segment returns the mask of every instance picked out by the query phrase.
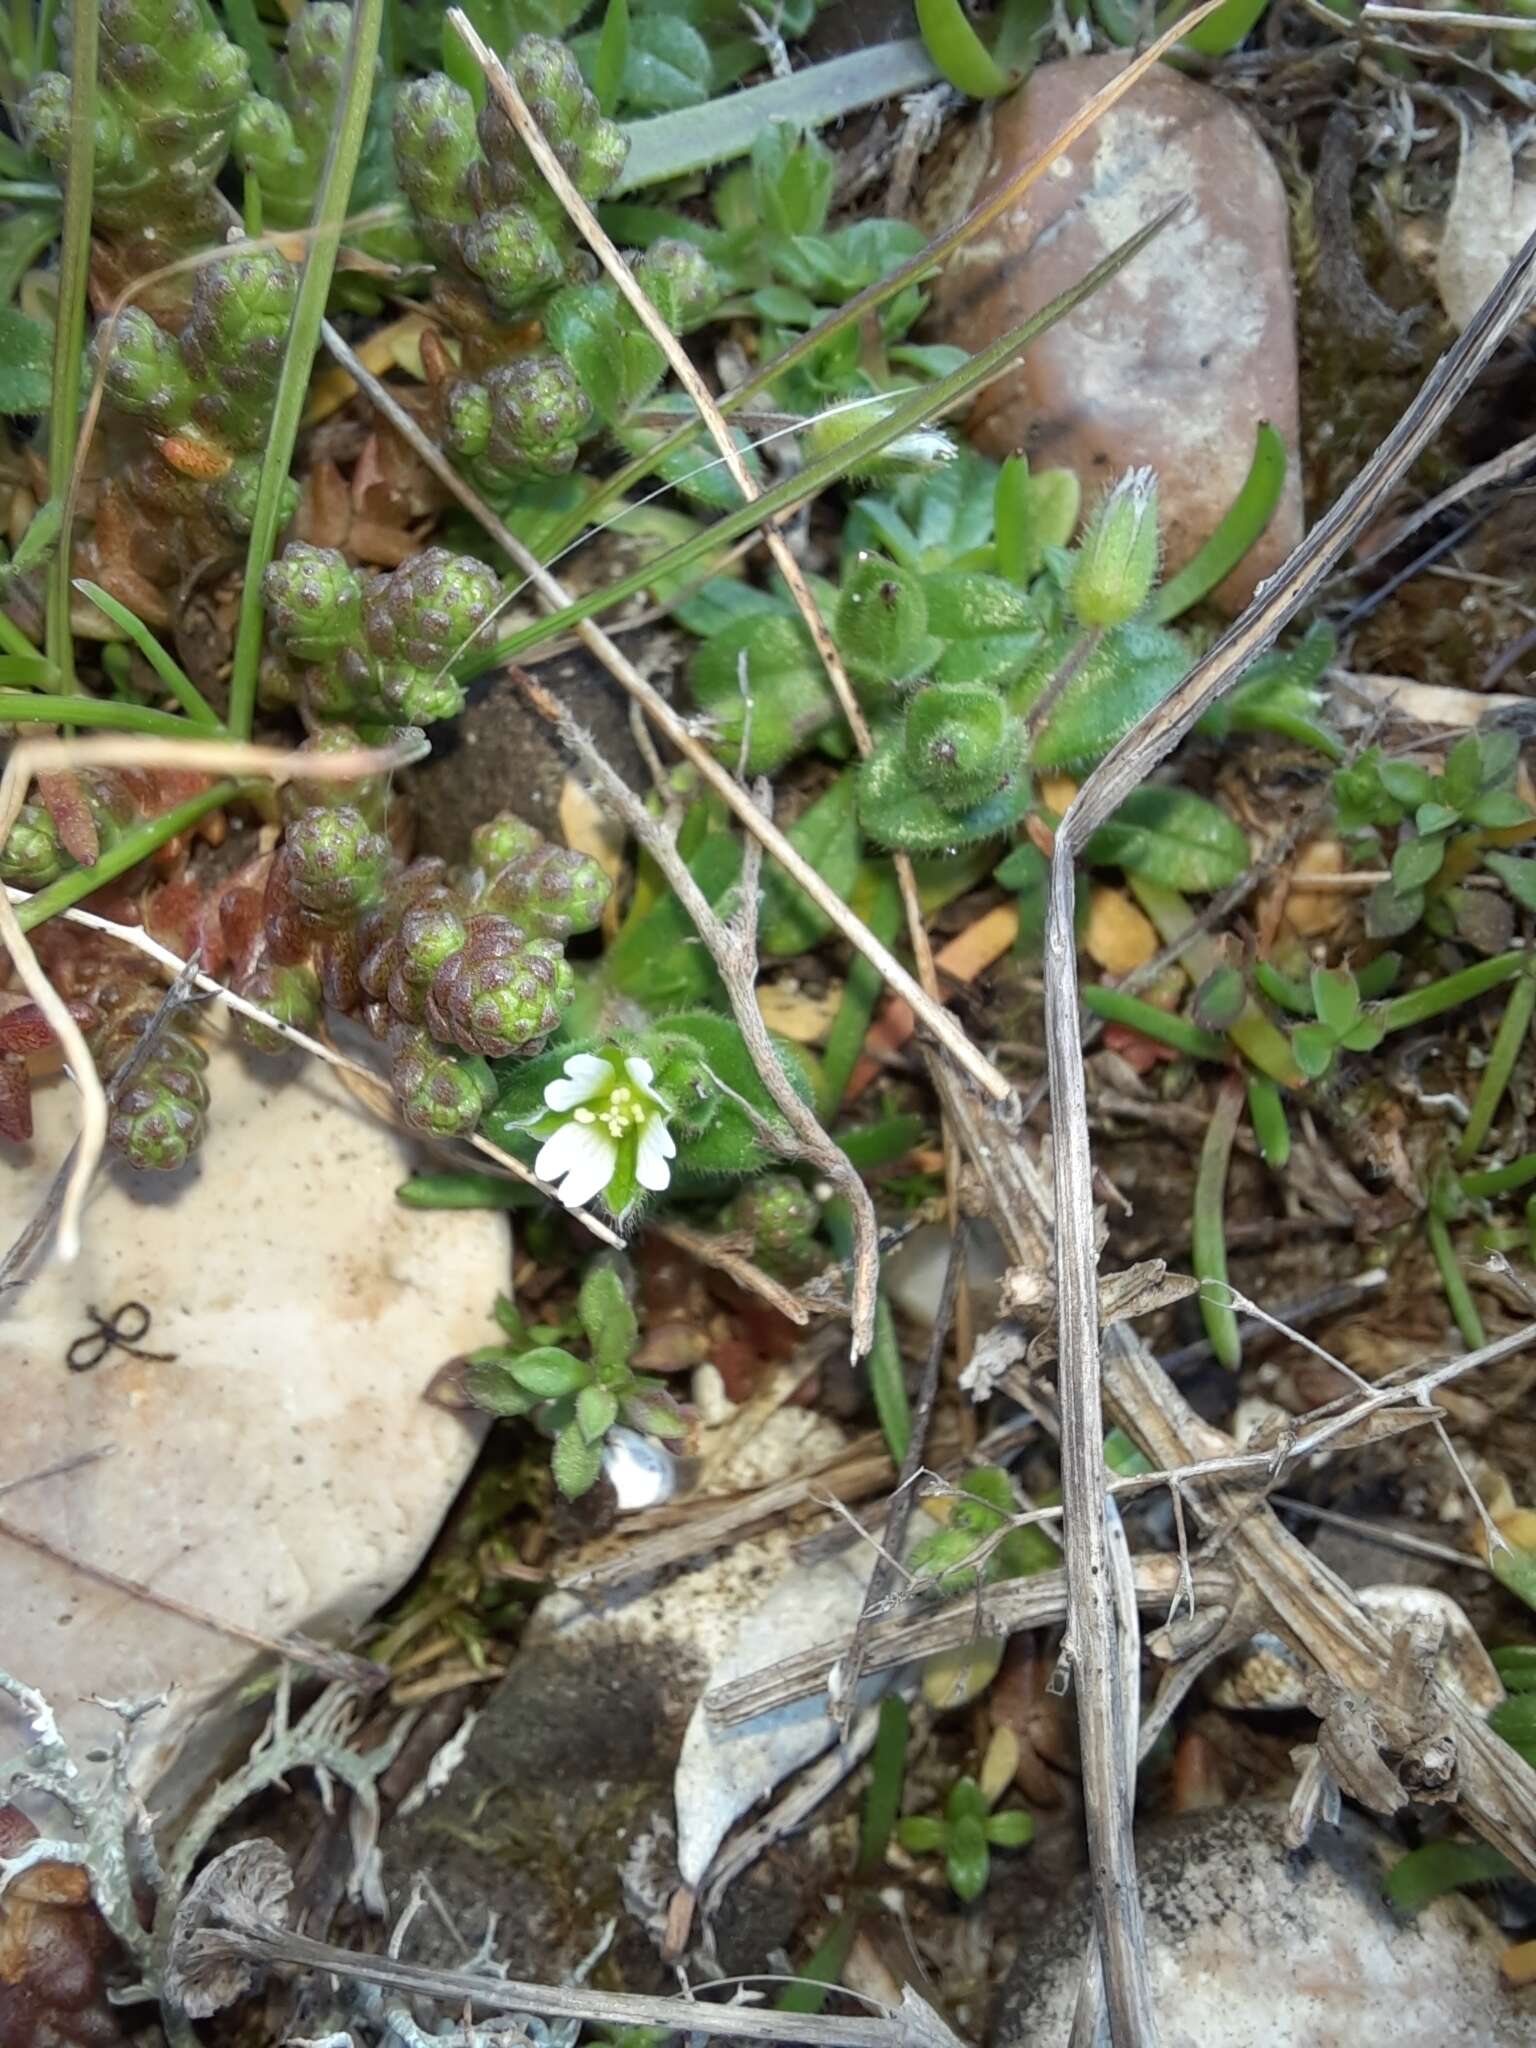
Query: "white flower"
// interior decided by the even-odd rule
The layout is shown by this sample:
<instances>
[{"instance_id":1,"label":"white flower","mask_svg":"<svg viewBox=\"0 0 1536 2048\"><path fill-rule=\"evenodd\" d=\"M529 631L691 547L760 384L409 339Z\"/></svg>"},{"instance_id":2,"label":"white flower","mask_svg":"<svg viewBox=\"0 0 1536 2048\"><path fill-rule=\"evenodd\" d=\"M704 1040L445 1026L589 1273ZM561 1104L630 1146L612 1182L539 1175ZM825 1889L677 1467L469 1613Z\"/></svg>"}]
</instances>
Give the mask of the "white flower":
<instances>
[{"instance_id":1,"label":"white flower","mask_svg":"<svg viewBox=\"0 0 1536 2048\"><path fill-rule=\"evenodd\" d=\"M598 1194L609 1192L609 1206L618 1212L632 1204L640 1189L658 1193L667 1188L676 1145L667 1126L668 1105L653 1087L654 1071L648 1060L614 1051L602 1054L576 1054L565 1060L564 1078L551 1081L544 1090L545 1108L557 1122L541 1121L542 1145L535 1162L535 1172L554 1186L566 1208L580 1208Z\"/></svg>"}]
</instances>

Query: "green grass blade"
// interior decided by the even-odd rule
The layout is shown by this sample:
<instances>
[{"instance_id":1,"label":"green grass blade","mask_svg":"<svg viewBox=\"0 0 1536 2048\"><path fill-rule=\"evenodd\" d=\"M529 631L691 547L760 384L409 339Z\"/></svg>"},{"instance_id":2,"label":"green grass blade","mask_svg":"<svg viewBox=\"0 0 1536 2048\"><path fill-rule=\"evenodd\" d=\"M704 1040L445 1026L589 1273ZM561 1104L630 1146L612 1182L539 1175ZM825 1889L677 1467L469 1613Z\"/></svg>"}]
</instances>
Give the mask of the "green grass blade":
<instances>
[{"instance_id":1,"label":"green grass blade","mask_svg":"<svg viewBox=\"0 0 1536 2048\"><path fill-rule=\"evenodd\" d=\"M263 633L262 578L275 550L283 494L307 396L309 381L374 91L374 77L384 0L358 0L354 13L345 90L312 221L312 235L300 279L276 400L256 493L232 666L229 730L238 739L250 737Z\"/></svg>"},{"instance_id":2,"label":"green grass blade","mask_svg":"<svg viewBox=\"0 0 1536 2048\"><path fill-rule=\"evenodd\" d=\"M98 584L84 578L76 580L74 586L127 635L190 719L214 732L221 729L219 719L190 678L145 624L124 605Z\"/></svg>"},{"instance_id":3,"label":"green grass blade","mask_svg":"<svg viewBox=\"0 0 1536 2048\"><path fill-rule=\"evenodd\" d=\"M0 725L11 723L48 723L179 739L208 738L207 729L178 714L167 713L154 708L119 701L78 696L61 699L55 696L14 696L0 693Z\"/></svg>"},{"instance_id":4,"label":"green grass blade","mask_svg":"<svg viewBox=\"0 0 1536 2048\"><path fill-rule=\"evenodd\" d=\"M90 260L100 14L98 0L73 0L71 11L72 52L71 137L66 170L62 237L57 278L57 308L48 433L49 496L64 504L76 455ZM61 692L75 688L70 551L65 534L50 565L46 594L45 647Z\"/></svg>"},{"instance_id":5,"label":"green grass blade","mask_svg":"<svg viewBox=\"0 0 1536 2048\"><path fill-rule=\"evenodd\" d=\"M218 783L167 812L133 828L91 867L72 870L16 907L18 922L26 933L127 872L181 831L187 830L209 812L235 800L260 785L232 780Z\"/></svg>"},{"instance_id":6,"label":"green grass blade","mask_svg":"<svg viewBox=\"0 0 1536 2048\"><path fill-rule=\"evenodd\" d=\"M1159 624L1170 622L1210 593L1239 563L1265 531L1279 503L1286 477L1287 453L1283 439L1269 423L1260 422L1250 469L1236 497L1215 531L1188 564L1163 586L1154 602L1152 617Z\"/></svg>"},{"instance_id":7,"label":"green grass blade","mask_svg":"<svg viewBox=\"0 0 1536 2048\"><path fill-rule=\"evenodd\" d=\"M958 0L916 0L916 13L923 40L938 69L949 84L974 99L989 99L1003 95L1017 80L1001 68L972 25Z\"/></svg>"}]
</instances>

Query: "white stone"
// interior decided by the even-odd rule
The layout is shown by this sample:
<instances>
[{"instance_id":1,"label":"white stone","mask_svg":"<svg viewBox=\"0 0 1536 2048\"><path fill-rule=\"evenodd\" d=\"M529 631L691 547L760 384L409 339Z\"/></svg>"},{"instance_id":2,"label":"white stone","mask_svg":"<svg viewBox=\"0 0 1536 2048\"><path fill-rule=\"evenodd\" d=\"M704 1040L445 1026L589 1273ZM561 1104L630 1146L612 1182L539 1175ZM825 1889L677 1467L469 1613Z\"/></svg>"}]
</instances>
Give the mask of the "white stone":
<instances>
[{"instance_id":1,"label":"white stone","mask_svg":"<svg viewBox=\"0 0 1536 2048\"><path fill-rule=\"evenodd\" d=\"M195 1162L177 1176L135 1173L116 1159L97 1177L77 1264L51 1263L0 1310L0 1515L86 1560L264 1635L302 1631L336 1642L388 1600L420 1562L473 1459L483 1428L422 1399L435 1370L450 1356L495 1338L490 1309L509 1272L507 1225L493 1213L408 1211L394 1197L411 1164L409 1149L317 1062L274 1062L213 1045L209 1136ZM117 1724L83 1696L134 1697L174 1688L170 1707L140 1723L133 1763L138 1784L153 1787L196 1728L201 1738L177 1766L177 1798L229 1734L226 1714L211 1711L253 1664L253 1649L80 1574L0 1535L0 1666L46 1693L73 1743L94 1743ZM78 1126L74 1090L62 1079L36 1091L34 1143L0 1160L0 1245L10 1244L39 1205ZM110 1315L130 1300L145 1303L153 1319L140 1347L175 1361L135 1360L115 1351L88 1372L69 1371L65 1352L91 1328L90 1307ZM109 1445L114 1455L68 1474L4 1492L4 1485L81 1452ZM0 1755L16 1748L8 1709L0 1701Z\"/></svg>"}]
</instances>

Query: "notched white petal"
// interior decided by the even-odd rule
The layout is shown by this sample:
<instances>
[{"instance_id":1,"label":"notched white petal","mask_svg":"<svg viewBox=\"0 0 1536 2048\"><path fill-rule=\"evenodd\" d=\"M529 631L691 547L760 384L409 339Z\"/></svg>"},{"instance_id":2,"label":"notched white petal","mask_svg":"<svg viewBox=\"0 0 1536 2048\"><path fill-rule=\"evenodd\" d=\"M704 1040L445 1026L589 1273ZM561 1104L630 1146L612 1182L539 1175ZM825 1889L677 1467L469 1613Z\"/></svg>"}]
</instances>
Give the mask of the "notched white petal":
<instances>
[{"instance_id":1,"label":"notched white petal","mask_svg":"<svg viewBox=\"0 0 1536 2048\"><path fill-rule=\"evenodd\" d=\"M640 1131L636 1153L635 1176L640 1186L652 1192L662 1192L670 1183L670 1170L667 1162L676 1155L676 1146L664 1121L657 1116L648 1120Z\"/></svg>"}]
</instances>

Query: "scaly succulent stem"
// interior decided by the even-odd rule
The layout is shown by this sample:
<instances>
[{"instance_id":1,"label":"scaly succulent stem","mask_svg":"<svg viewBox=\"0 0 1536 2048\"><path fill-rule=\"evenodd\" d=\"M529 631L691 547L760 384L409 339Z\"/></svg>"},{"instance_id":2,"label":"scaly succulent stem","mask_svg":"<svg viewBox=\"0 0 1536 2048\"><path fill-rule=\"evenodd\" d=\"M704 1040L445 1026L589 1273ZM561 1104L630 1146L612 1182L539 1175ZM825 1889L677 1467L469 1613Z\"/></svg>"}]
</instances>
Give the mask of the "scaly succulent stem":
<instances>
[{"instance_id":1,"label":"scaly succulent stem","mask_svg":"<svg viewBox=\"0 0 1536 2048\"><path fill-rule=\"evenodd\" d=\"M336 133L316 203L311 240L301 277L253 514L232 671L229 728L234 738L248 739L252 726L262 638L262 577L275 552L284 489L304 407L344 221L362 147L372 93L384 0L357 0L347 75Z\"/></svg>"},{"instance_id":2,"label":"scaly succulent stem","mask_svg":"<svg viewBox=\"0 0 1536 2048\"><path fill-rule=\"evenodd\" d=\"M91 239L91 215L94 169L99 13L97 0L72 0L73 59L70 144L67 161L48 439L49 489L53 500L62 503L69 489L76 448ZM56 670L56 688L69 693L75 686L69 522L67 518L49 571L45 627L45 649Z\"/></svg>"}]
</instances>

